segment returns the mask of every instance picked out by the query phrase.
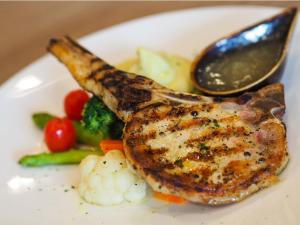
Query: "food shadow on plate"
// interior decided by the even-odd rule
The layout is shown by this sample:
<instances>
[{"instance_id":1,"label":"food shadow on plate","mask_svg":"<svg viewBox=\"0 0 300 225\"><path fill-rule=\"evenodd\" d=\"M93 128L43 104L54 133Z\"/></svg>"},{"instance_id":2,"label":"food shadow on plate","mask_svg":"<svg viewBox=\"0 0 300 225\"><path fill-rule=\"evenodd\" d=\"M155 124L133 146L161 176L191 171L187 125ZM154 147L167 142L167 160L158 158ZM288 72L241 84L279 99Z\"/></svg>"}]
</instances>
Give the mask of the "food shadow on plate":
<instances>
[{"instance_id":1,"label":"food shadow on plate","mask_svg":"<svg viewBox=\"0 0 300 225\"><path fill-rule=\"evenodd\" d=\"M152 198L148 197L144 204L139 205L145 213L133 215L134 218L138 218L142 217L151 219L152 216L157 216L162 215L171 218L176 219L177 223L179 221L185 222L191 218L199 218L200 214L203 221L199 221L199 224L206 224L212 222L219 222L221 221L225 223L226 219L230 217L227 216L231 214L245 213L250 215L251 211L250 209L263 207L263 205L267 205L271 198L272 200L274 196L279 196L280 201L285 201L286 195L278 194L282 187L280 183L285 181L283 179L279 184L259 191L254 195L252 195L245 199L241 201L236 203L223 205L213 206L206 205L193 203L188 203L181 205L171 204L156 200ZM257 221L263 219L258 214Z\"/></svg>"}]
</instances>

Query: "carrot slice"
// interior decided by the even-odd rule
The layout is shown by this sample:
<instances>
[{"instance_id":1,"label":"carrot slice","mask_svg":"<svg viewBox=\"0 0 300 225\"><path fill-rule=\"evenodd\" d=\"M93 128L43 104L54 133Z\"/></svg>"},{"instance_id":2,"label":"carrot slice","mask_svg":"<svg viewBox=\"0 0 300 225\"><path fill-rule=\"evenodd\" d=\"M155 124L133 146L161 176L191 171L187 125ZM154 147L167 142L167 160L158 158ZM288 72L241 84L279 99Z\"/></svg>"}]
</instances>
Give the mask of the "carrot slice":
<instances>
[{"instance_id":1,"label":"carrot slice","mask_svg":"<svg viewBox=\"0 0 300 225\"><path fill-rule=\"evenodd\" d=\"M154 192L154 197L157 199L171 203L178 204L185 204L186 202L186 200L180 197L172 195L160 193L161 192Z\"/></svg>"},{"instance_id":2,"label":"carrot slice","mask_svg":"<svg viewBox=\"0 0 300 225\"><path fill-rule=\"evenodd\" d=\"M102 140L100 143L100 148L105 152L103 153L107 153L109 151L114 150L118 150L123 151L124 149L122 140Z\"/></svg>"}]
</instances>

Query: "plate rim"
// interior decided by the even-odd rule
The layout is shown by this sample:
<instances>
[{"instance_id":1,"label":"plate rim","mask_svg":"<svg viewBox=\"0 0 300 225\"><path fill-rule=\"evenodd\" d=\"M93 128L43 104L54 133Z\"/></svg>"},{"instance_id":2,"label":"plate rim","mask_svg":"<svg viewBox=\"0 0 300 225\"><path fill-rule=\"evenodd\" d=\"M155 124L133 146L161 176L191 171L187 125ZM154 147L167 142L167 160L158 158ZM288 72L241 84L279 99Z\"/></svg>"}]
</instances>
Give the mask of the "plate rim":
<instances>
[{"instance_id":1,"label":"plate rim","mask_svg":"<svg viewBox=\"0 0 300 225\"><path fill-rule=\"evenodd\" d=\"M84 42L93 36L97 35L101 35L102 33L109 32L114 29L118 29L120 27L129 25L134 23L138 23L144 20L150 20L156 17L161 17L168 16L176 14L185 13L189 13L198 11L215 10L233 9L262 10L275 10L284 9L284 7L273 6L257 5L249 5L229 5L215 6L193 7L183 9L160 12L144 16L131 19L118 23L93 31L82 36L76 39L80 42ZM47 59L52 55L46 51L42 55L33 60L24 66L14 73L6 80L0 85L0 94L7 88L15 82L15 80L18 80L25 71ZM49 41L51 38L49 36Z\"/></svg>"},{"instance_id":2,"label":"plate rim","mask_svg":"<svg viewBox=\"0 0 300 225\"><path fill-rule=\"evenodd\" d=\"M120 26L125 26L130 25L130 23L138 22L142 22L143 20L147 20L152 18L150 17L159 17L162 15L176 14L177 12L182 13L183 11L187 12L188 11L192 11L218 9L231 8L229 9L237 8L241 8L245 9L247 7L233 6L235 7L229 6L218 6L216 7L201 7L186 9L170 11L161 13L153 14L148 16L136 18L131 20L125 21L121 23L102 29L92 32L79 38L79 41L85 41L91 38L95 35L97 36L102 35L102 32L110 32L112 28L113 29L117 28ZM8 93L6 87L10 88L10 86L15 84L15 82L19 80L22 76L27 74L28 76L28 71L30 71L37 66L38 66L39 68L41 63L45 63L49 66L49 59L53 57L48 53L46 53L31 62L17 72L13 74L10 78L1 85L0 86L0 97L6 97ZM262 9L268 9L272 10L274 9L278 9L279 7L254 7L250 7L246 9L252 8L253 10ZM129 221L128 224L130 224ZM52 63L52 58L51 60ZM253 198L252 201L253 203Z\"/></svg>"}]
</instances>

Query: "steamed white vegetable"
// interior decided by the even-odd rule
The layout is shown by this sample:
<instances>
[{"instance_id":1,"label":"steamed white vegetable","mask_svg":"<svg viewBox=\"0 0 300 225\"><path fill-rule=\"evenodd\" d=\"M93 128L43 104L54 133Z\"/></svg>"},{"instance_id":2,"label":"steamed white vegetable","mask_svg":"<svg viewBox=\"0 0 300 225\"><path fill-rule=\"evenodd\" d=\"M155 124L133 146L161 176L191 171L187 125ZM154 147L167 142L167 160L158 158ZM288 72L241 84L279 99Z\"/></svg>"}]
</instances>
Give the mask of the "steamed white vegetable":
<instances>
[{"instance_id":1,"label":"steamed white vegetable","mask_svg":"<svg viewBox=\"0 0 300 225\"><path fill-rule=\"evenodd\" d=\"M105 156L99 156L91 155L82 160L80 167L80 181L78 190L81 197L86 201L93 204L104 205L114 205L122 203L123 201L127 201L136 203L142 201L146 195L146 183L130 170L130 169L127 165L126 160L122 152L118 150L113 150L105 154Z\"/></svg>"},{"instance_id":2,"label":"steamed white vegetable","mask_svg":"<svg viewBox=\"0 0 300 225\"><path fill-rule=\"evenodd\" d=\"M137 51L137 58L127 60L117 66L119 69L145 76L149 78L154 80L160 84L174 90L184 92L191 92L193 89L193 87L190 76L191 62L184 58L177 56L171 55L164 53L160 53L156 52L143 48L139 48Z\"/></svg>"}]
</instances>

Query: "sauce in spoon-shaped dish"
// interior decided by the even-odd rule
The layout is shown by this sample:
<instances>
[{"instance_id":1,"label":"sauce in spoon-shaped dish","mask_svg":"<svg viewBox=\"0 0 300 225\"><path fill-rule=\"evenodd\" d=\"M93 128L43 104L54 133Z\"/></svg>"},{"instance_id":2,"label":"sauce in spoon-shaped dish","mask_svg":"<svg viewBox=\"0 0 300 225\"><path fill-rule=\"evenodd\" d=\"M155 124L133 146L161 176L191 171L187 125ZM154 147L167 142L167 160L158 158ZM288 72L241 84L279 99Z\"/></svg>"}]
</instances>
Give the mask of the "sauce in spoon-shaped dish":
<instances>
[{"instance_id":1,"label":"sauce in spoon-shaped dish","mask_svg":"<svg viewBox=\"0 0 300 225\"><path fill-rule=\"evenodd\" d=\"M297 10L294 8L290 8L274 17L270 18L243 30L227 38L224 38L212 44L195 60L192 72L193 79L200 90L208 94L215 95L222 95L233 94L241 92L257 86L272 76L280 73L286 54L287 46L292 30L296 16Z\"/></svg>"}]
</instances>

